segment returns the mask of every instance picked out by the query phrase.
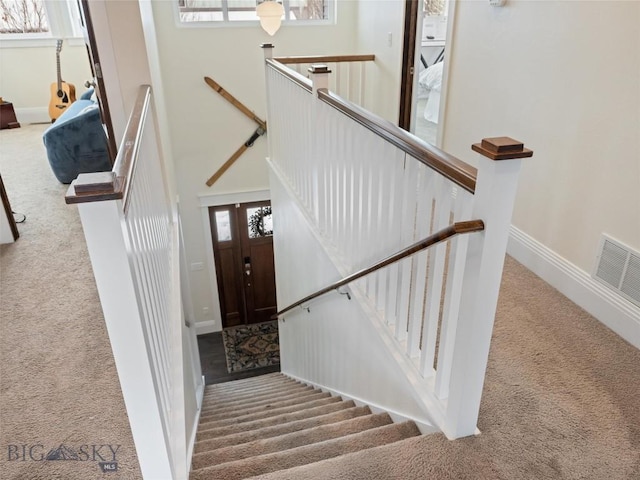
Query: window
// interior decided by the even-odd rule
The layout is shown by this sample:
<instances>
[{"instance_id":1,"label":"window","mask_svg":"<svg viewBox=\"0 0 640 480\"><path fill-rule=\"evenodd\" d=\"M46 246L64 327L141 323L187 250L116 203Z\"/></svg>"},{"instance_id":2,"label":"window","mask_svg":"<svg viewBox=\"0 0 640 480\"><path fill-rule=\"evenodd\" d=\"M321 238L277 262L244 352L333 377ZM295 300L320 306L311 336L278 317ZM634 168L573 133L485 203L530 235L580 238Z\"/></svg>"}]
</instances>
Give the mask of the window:
<instances>
[{"instance_id":1,"label":"window","mask_svg":"<svg viewBox=\"0 0 640 480\"><path fill-rule=\"evenodd\" d=\"M0 0L0 34L48 34L50 30L48 18L43 0Z\"/></svg>"},{"instance_id":2,"label":"window","mask_svg":"<svg viewBox=\"0 0 640 480\"><path fill-rule=\"evenodd\" d=\"M230 214L228 210L223 211L215 211L216 222L216 230L217 238L218 242L232 241L231 227L230 220Z\"/></svg>"},{"instance_id":3,"label":"window","mask_svg":"<svg viewBox=\"0 0 640 480\"><path fill-rule=\"evenodd\" d=\"M426 41L444 41L446 37L447 21L447 16L449 5L449 0L423 0L424 16L422 38L423 42Z\"/></svg>"},{"instance_id":4,"label":"window","mask_svg":"<svg viewBox=\"0 0 640 480\"><path fill-rule=\"evenodd\" d=\"M78 7L75 0L0 0L0 40L5 41L46 40L50 42L57 38L82 38L82 33L80 28Z\"/></svg>"},{"instance_id":5,"label":"window","mask_svg":"<svg viewBox=\"0 0 640 480\"><path fill-rule=\"evenodd\" d=\"M255 14L256 6L264 0L176 0L178 7L179 19L181 23L220 22L258 22L259 18ZM283 5L285 12L283 18L283 23L291 22L302 23L313 23L331 21L333 17L332 11L334 4L334 0L277 0Z\"/></svg>"},{"instance_id":6,"label":"window","mask_svg":"<svg viewBox=\"0 0 640 480\"><path fill-rule=\"evenodd\" d=\"M273 235L273 222L271 205L266 207L247 208L246 210L248 230L248 236L250 239L264 237Z\"/></svg>"},{"instance_id":7,"label":"window","mask_svg":"<svg viewBox=\"0 0 640 480\"><path fill-rule=\"evenodd\" d=\"M424 8L424 11L427 16L439 16L446 15L447 9L447 0L424 0L423 4Z\"/></svg>"}]
</instances>

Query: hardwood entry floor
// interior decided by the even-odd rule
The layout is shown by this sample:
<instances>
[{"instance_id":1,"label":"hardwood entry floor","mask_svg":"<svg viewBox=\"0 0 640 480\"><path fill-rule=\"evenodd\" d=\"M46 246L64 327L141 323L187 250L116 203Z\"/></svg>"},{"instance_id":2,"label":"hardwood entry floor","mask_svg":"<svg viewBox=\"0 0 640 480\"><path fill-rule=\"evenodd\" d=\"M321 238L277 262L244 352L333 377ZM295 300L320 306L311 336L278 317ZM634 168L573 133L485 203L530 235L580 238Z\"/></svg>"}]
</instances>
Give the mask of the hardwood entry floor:
<instances>
[{"instance_id":1,"label":"hardwood entry floor","mask_svg":"<svg viewBox=\"0 0 640 480\"><path fill-rule=\"evenodd\" d=\"M280 371L280 366L276 365L248 370L240 372L228 373L221 331L198 336L198 344L202 369L202 373L205 377L205 385L220 383L257 376Z\"/></svg>"}]
</instances>

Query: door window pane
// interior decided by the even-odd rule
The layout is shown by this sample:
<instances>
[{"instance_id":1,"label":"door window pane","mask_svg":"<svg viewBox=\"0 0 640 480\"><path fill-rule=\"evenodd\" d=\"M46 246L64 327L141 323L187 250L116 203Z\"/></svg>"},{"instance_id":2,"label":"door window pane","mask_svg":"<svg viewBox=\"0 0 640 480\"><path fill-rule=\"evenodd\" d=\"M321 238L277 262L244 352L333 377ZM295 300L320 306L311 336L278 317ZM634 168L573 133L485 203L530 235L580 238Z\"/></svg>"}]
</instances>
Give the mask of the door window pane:
<instances>
[{"instance_id":1,"label":"door window pane","mask_svg":"<svg viewBox=\"0 0 640 480\"><path fill-rule=\"evenodd\" d=\"M249 238L256 238L268 236L273 236L273 228L272 211L270 206L266 207L261 207L247 208L247 214L248 234Z\"/></svg>"},{"instance_id":2,"label":"door window pane","mask_svg":"<svg viewBox=\"0 0 640 480\"><path fill-rule=\"evenodd\" d=\"M218 242L231 241L232 239L230 223L230 215L228 210L223 211L215 211L216 223L216 231Z\"/></svg>"}]
</instances>

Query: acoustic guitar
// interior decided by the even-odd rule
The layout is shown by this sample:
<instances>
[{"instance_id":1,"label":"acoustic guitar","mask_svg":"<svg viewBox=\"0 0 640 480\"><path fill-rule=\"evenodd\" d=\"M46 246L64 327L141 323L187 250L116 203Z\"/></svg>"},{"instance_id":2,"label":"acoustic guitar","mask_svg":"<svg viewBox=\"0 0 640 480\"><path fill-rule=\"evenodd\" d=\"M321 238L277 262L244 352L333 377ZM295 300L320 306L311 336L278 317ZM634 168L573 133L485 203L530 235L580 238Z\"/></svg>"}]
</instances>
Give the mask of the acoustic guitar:
<instances>
[{"instance_id":1,"label":"acoustic guitar","mask_svg":"<svg viewBox=\"0 0 640 480\"><path fill-rule=\"evenodd\" d=\"M56 52L57 70L57 82L52 83L50 88L51 92L51 96L49 106L49 113L52 123L66 110L68 106L76 100L75 86L63 81L61 77L60 58L60 54L62 47L63 40L59 39L57 42Z\"/></svg>"}]
</instances>

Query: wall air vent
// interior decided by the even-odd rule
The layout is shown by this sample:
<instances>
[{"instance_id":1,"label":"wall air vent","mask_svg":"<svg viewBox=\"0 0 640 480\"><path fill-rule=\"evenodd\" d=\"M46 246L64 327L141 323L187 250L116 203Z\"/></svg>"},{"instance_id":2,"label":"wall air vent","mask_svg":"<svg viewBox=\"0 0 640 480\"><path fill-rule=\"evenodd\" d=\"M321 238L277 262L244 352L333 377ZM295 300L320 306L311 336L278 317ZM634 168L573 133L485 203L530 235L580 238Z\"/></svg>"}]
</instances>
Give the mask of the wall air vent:
<instances>
[{"instance_id":1,"label":"wall air vent","mask_svg":"<svg viewBox=\"0 0 640 480\"><path fill-rule=\"evenodd\" d=\"M640 306L640 253L635 251L623 244L603 234L600 246L599 252L593 277L614 290L638 306Z\"/></svg>"}]
</instances>

